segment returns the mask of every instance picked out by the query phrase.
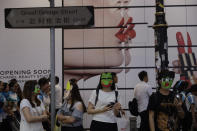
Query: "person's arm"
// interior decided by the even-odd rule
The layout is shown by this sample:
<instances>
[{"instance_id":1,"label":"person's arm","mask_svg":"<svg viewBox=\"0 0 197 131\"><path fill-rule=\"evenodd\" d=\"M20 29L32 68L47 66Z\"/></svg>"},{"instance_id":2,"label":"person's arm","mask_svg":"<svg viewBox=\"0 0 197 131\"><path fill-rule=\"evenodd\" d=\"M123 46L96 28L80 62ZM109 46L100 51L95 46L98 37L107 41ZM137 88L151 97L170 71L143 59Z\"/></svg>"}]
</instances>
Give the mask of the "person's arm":
<instances>
[{"instance_id":1,"label":"person's arm","mask_svg":"<svg viewBox=\"0 0 197 131\"><path fill-rule=\"evenodd\" d=\"M14 115L14 112L10 109L12 109L11 106L10 102L6 102L6 104L4 106L4 111L9 115Z\"/></svg>"},{"instance_id":2,"label":"person's arm","mask_svg":"<svg viewBox=\"0 0 197 131\"><path fill-rule=\"evenodd\" d=\"M149 113L149 121L150 131L155 131L155 127L154 118L154 111L150 110Z\"/></svg>"},{"instance_id":3,"label":"person's arm","mask_svg":"<svg viewBox=\"0 0 197 131\"><path fill-rule=\"evenodd\" d=\"M192 119L192 125L196 127L194 128L197 128L197 124L195 116L195 104L193 104L191 105Z\"/></svg>"},{"instance_id":4,"label":"person's arm","mask_svg":"<svg viewBox=\"0 0 197 131\"><path fill-rule=\"evenodd\" d=\"M87 113L90 114L95 114L102 113L108 111L112 109L112 106L105 106L104 108L100 109L95 109L94 105L90 102L89 101L88 106Z\"/></svg>"},{"instance_id":5,"label":"person's arm","mask_svg":"<svg viewBox=\"0 0 197 131\"><path fill-rule=\"evenodd\" d=\"M74 123L74 122L78 119L76 118L81 116L79 114L79 113L78 114L76 112L82 112L83 112L84 108L83 110L83 106L81 103L77 105L74 110L72 116L65 116L61 114L59 114L57 115L58 119L59 120L63 123L68 124ZM75 117L77 115L78 115L79 115L79 116Z\"/></svg>"},{"instance_id":6,"label":"person's arm","mask_svg":"<svg viewBox=\"0 0 197 131\"><path fill-rule=\"evenodd\" d=\"M117 116L120 114L121 108L121 104L120 103L116 103L114 106L114 110L112 111L114 111L114 115Z\"/></svg>"},{"instance_id":7,"label":"person's arm","mask_svg":"<svg viewBox=\"0 0 197 131\"><path fill-rule=\"evenodd\" d=\"M75 122L75 118L71 116L65 116L62 114L58 114L57 117L57 119L63 123L71 124L71 123Z\"/></svg>"},{"instance_id":8,"label":"person's arm","mask_svg":"<svg viewBox=\"0 0 197 131\"><path fill-rule=\"evenodd\" d=\"M174 103L177 109L179 118L184 119L185 114L183 110L182 105L183 104L181 100L182 99L179 99L175 98L174 101Z\"/></svg>"},{"instance_id":9,"label":"person's arm","mask_svg":"<svg viewBox=\"0 0 197 131\"><path fill-rule=\"evenodd\" d=\"M39 122L44 121L48 119L48 116L46 115L36 116L32 116L32 115L29 108L28 107L24 107L22 110L22 111L27 122L31 123L35 122Z\"/></svg>"}]
</instances>

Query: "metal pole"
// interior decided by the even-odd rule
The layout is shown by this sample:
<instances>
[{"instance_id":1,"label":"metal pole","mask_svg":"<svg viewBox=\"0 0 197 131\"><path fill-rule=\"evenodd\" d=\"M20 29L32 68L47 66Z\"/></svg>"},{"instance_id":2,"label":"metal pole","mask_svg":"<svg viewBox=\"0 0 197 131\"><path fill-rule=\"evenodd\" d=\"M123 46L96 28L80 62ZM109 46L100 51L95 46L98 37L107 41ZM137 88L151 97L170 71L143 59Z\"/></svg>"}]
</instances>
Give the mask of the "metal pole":
<instances>
[{"instance_id":1,"label":"metal pole","mask_svg":"<svg viewBox=\"0 0 197 131\"><path fill-rule=\"evenodd\" d=\"M168 69L168 63L169 65L168 56L168 45L167 30L168 26L165 18L164 5L164 0L156 0L156 7L155 22L153 27L155 31L155 63L157 68L157 72L159 70L163 70Z\"/></svg>"},{"instance_id":2,"label":"metal pole","mask_svg":"<svg viewBox=\"0 0 197 131\"><path fill-rule=\"evenodd\" d=\"M51 131L53 131L55 126L55 29L56 28L52 27L50 29L50 55L51 71ZM50 0L50 7L54 7L55 5L54 0Z\"/></svg>"}]
</instances>

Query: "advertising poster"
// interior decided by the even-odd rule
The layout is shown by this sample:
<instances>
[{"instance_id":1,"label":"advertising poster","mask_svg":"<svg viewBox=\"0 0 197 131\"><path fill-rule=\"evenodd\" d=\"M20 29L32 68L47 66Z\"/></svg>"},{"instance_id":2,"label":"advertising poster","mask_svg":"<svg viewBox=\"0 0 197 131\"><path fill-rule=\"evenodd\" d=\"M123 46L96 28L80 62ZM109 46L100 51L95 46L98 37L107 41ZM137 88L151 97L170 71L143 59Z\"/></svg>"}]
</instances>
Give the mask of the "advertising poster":
<instances>
[{"instance_id":1,"label":"advertising poster","mask_svg":"<svg viewBox=\"0 0 197 131\"><path fill-rule=\"evenodd\" d=\"M118 75L118 80L119 96L122 100L122 105L124 109L128 109L128 101L133 98L133 89L138 82L139 82L138 73L143 70L148 71L149 83L152 87L156 87L156 76L154 67L155 65L155 49L150 47L155 45L154 31L152 27L155 21L155 7L147 8L132 8L132 6L155 6L155 0L87 0L64 0L64 6L95 6L95 28L87 29L65 29L63 34L64 40L63 42L64 46L64 80L65 84L71 77L77 79L77 80L87 106L91 92L97 87L99 80L99 75L103 72L116 72ZM195 45L197 38L195 36L197 32L197 27L183 26L181 27L168 27L168 41L169 47L168 51L169 59L169 64L170 70L174 70L176 73L175 81L179 80L184 71L185 70L190 70L193 68L189 68L182 70L178 68L172 68L178 66L182 66L180 60L180 54L183 53L191 54L195 56L197 51L197 48L193 47L191 48L183 47L184 52L179 52L180 48L175 46L185 43L184 45ZM197 21L196 17L194 17L197 10L195 7L165 7L167 25L196 25ZM169 0L165 1L165 5L177 5L196 4L196 1L188 0L190 1L182 0ZM91 121L91 116L86 115L85 120L85 127L88 128ZM121 6L131 6L131 8L117 8ZM197 77L196 71L190 71L193 75ZM196 57L193 57L194 66L196 66ZM116 28L119 26L124 26L124 28ZM189 81L192 77L188 77ZM134 47L132 48L125 48L127 47Z\"/></svg>"}]
</instances>

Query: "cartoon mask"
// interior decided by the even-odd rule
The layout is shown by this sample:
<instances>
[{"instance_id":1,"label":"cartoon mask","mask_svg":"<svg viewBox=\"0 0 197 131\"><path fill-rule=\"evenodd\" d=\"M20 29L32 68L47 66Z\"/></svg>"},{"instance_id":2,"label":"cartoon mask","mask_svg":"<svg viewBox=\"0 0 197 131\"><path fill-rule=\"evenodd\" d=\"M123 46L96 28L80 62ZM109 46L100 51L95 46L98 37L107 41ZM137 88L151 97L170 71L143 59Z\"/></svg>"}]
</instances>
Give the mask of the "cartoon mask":
<instances>
[{"instance_id":1,"label":"cartoon mask","mask_svg":"<svg viewBox=\"0 0 197 131\"><path fill-rule=\"evenodd\" d=\"M64 94L64 98L67 99L69 99L71 90L72 90L72 84L71 86L70 81L68 81L66 85L66 90Z\"/></svg>"},{"instance_id":2,"label":"cartoon mask","mask_svg":"<svg viewBox=\"0 0 197 131\"><path fill-rule=\"evenodd\" d=\"M162 88L169 89L171 88L173 82L173 78L165 77L167 78L162 78L161 85Z\"/></svg>"},{"instance_id":3,"label":"cartoon mask","mask_svg":"<svg viewBox=\"0 0 197 131\"><path fill-rule=\"evenodd\" d=\"M36 85L34 91L32 91L36 94L39 94L40 92L40 90L39 85Z\"/></svg>"},{"instance_id":4,"label":"cartoon mask","mask_svg":"<svg viewBox=\"0 0 197 131\"><path fill-rule=\"evenodd\" d=\"M111 87L113 82L112 75L111 73L102 73L101 76L101 85L104 87Z\"/></svg>"},{"instance_id":5,"label":"cartoon mask","mask_svg":"<svg viewBox=\"0 0 197 131\"><path fill-rule=\"evenodd\" d=\"M71 90L71 86L70 81L68 81L66 87L66 91L67 91Z\"/></svg>"}]
</instances>

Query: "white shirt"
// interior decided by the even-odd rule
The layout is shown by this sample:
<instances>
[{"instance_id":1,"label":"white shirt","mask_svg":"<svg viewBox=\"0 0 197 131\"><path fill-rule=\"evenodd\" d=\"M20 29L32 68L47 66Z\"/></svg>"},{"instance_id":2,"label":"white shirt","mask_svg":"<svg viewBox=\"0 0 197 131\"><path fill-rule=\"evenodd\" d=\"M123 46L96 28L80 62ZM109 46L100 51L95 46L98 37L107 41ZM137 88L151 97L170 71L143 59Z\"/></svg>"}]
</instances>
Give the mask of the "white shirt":
<instances>
[{"instance_id":1,"label":"white shirt","mask_svg":"<svg viewBox=\"0 0 197 131\"><path fill-rule=\"evenodd\" d=\"M46 110L49 111L50 105L51 100L50 102L50 96L45 94L44 96L43 94L43 103ZM40 99L40 101L41 101L41 100Z\"/></svg>"},{"instance_id":2,"label":"white shirt","mask_svg":"<svg viewBox=\"0 0 197 131\"><path fill-rule=\"evenodd\" d=\"M134 96L137 100L138 106L138 112L141 112L147 110L148 102L149 102L149 98L152 93L152 89L146 82L142 81L136 85L134 89Z\"/></svg>"},{"instance_id":3,"label":"white shirt","mask_svg":"<svg viewBox=\"0 0 197 131\"><path fill-rule=\"evenodd\" d=\"M61 108L62 104L62 89L58 83L56 86L55 84L55 94L56 100L55 98L56 105L56 109L57 109Z\"/></svg>"},{"instance_id":4,"label":"white shirt","mask_svg":"<svg viewBox=\"0 0 197 131\"><path fill-rule=\"evenodd\" d=\"M99 90L98 100L96 105L95 108L96 109L101 109L108 105L109 104L111 103L109 102L115 102L115 91L107 92L105 92L101 90ZM109 110L111 111L107 111L102 113L94 114L93 116L93 120L102 122L111 123L116 123L115 115L114 114L113 110ZM94 90L91 95L89 101L91 103L94 105L95 105L96 94L96 90Z\"/></svg>"},{"instance_id":5,"label":"white shirt","mask_svg":"<svg viewBox=\"0 0 197 131\"><path fill-rule=\"evenodd\" d=\"M34 108L31 105L29 101L30 100L24 99L21 101L20 108L21 119L20 126L20 131L44 131L42 124L42 122L38 122L28 123L25 118L22 110L24 109L22 108L28 107L32 116L38 116L42 115L44 110L45 110L43 103L41 101L41 104L38 108L38 106Z\"/></svg>"}]
</instances>

